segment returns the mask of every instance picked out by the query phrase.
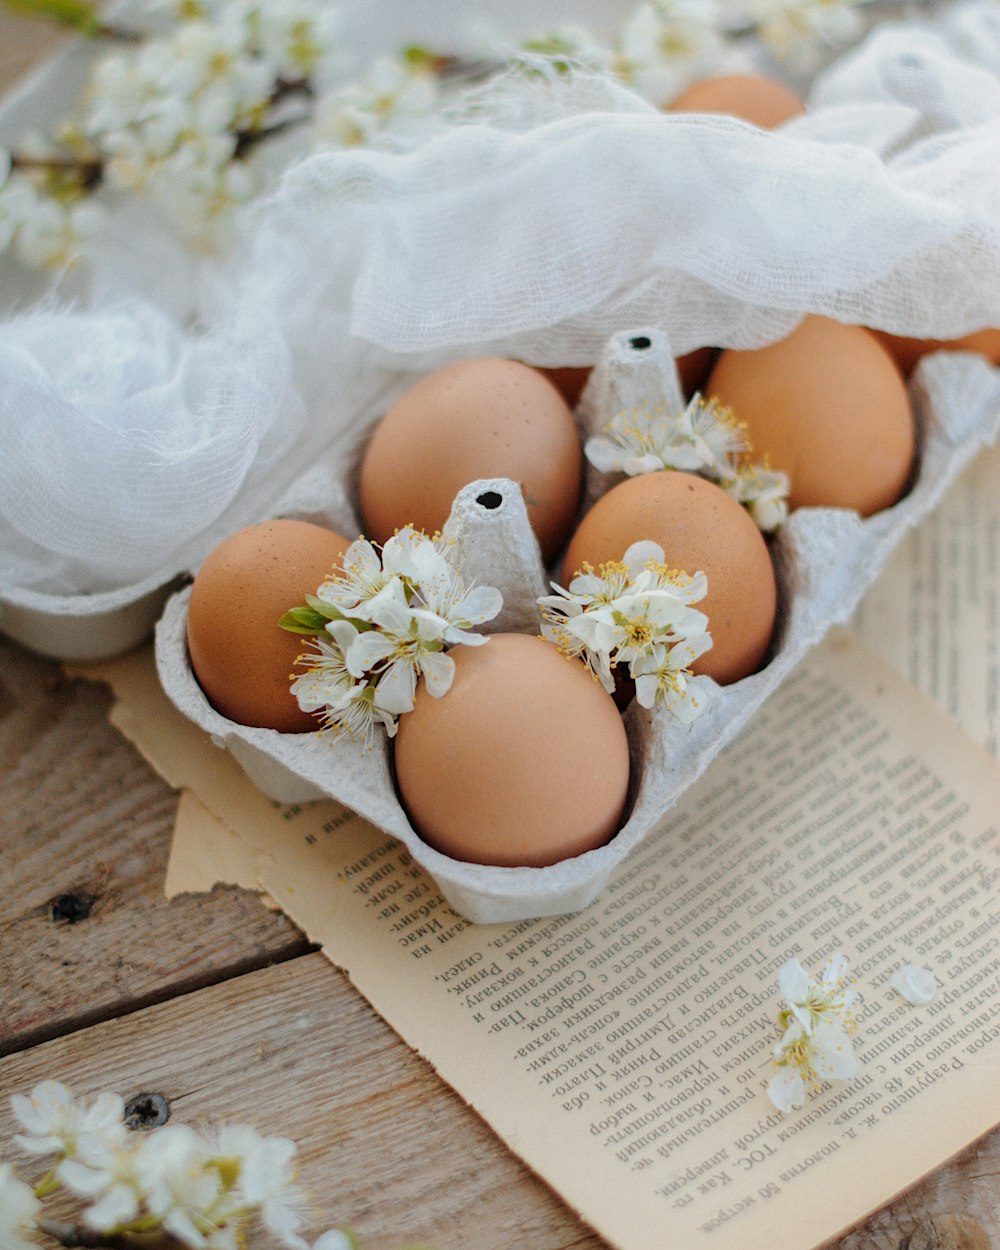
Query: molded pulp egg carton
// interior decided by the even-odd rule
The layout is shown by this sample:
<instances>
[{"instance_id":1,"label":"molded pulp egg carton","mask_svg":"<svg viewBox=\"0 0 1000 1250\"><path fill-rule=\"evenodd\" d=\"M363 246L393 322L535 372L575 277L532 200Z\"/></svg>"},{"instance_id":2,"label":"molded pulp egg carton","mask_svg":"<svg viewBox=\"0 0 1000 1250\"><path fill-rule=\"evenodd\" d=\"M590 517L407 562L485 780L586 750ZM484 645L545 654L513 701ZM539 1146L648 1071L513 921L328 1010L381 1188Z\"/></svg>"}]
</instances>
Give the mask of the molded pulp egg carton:
<instances>
[{"instance_id":1,"label":"molded pulp egg carton","mask_svg":"<svg viewBox=\"0 0 1000 1250\"><path fill-rule=\"evenodd\" d=\"M597 897L615 867L652 829L831 624L844 623L902 535L933 508L948 484L975 453L1000 435L1000 372L975 355L943 352L924 359L910 384L918 431L918 461L911 490L896 506L866 520L844 509L804 508L793 512L771 546L779 584L779 617L770 662L759 672L727 687L715 687L702 715L686 727L663 709L645 710L633 702L624 714L632 758L628 816L617 836L605 846L545 868L505 868L458 862L427 846L412 827L395 794L390 760L391 744L381 737L373 748L330 733L292 734L234 724L214 710L201 692L187 659L185 632L189 589L172 597L157 628L157 659L162 684L178 708L232 753L253 782L274 799L294 803L332 796L402 841L416 861L432 875L452 907L475 922L492 923L576 911ZM499 587L505 599L502 614L485 628L491 631L538 632L537 597L550 589L518 486L507 479L473 482L458 493L444 533L460 543L465 579ZM640 405L675 407L680 393L670 346L659 330L643 327L611 338L591 376L577 412L582 438L599 431L619 410ZM349 536L359 531L343 490L335 490L326 509L290 509L289 513L325 523ZM616 480L589 470L584 507ZM357 446L340 466L340 482L351 481Z\"/></svg>"}]
</instances>

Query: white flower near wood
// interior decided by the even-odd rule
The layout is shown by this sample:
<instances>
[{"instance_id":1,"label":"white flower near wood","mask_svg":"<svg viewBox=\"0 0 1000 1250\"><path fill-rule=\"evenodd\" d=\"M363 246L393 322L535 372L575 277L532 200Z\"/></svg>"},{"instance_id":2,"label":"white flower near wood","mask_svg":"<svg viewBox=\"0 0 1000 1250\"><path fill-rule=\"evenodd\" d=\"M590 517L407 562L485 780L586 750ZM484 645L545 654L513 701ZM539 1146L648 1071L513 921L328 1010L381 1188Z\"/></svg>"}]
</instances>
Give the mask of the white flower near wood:
<instances>
[{"instance_id":1,"label":"white flower near wood","mask_svg":"<svg viewBox=\"0 0 1000 1250\"><path fill-rule=\"evenodd\" d=\"M779 1109L786 1112L803 1105L809 1087L823 1081L852 1079L858 1070L852 1039L857 1030L854 1008L858 995L850 984L848 959L838 952L828 960L818 978L810 977L797 959L788 960L779 971L779 988L785 1001L778 1017L780 1039L774 1047L772 1061L776 1071L768 1086L768 1096Z\"/></svg>"},{"instance_id":2,"label":"white flower near wood","mask_svg":"<svg viewBox=\"0 0 1000 1250\"><path fill-rule=\"evenodd\" d=\"M933 972L923 967L911 964L903 964L892 973L889 979L890 986L900 994L911 1005L922 1006L931 1002L937 994L938 984Z\"/></svg>"},{"instance_id":3,"label":"white flower near wood","mask_svg":"<svg viewBox=\"0 0 1000 1250\"><path fill-rule=\"evenodd\" d=\"M9 1164L0 1164L0 1244L7 1250L37 1250L38 1244L32 1235L42 1205L30 1186L17 1178Z\"/></svg>"},{"instance_id":4,"label":"white flower near wood","mask_svg":"<svg viewBox=\"0 0 1000 1250\"><path fill-rule=\"evenodd\" d=\"M56 1163L34 1188L16 1177L10 1165L0 1163L0 1246L5 1250L36 1250L41 1230L66 1245L118 1245L138 1234L139 1240L164 1233L193 1250L243 1250L248 1246L247 1229L254 1220L271 1236L267 1243L295 1250L311 1250L301 1231L306 1221L306 1197L296 1178L296 1144L287 1138L262 1136L253 1126L231 1125L200 1133L187 1126L171 1124L145 1132L127 1130L122 1097L104 1092L89 1104L79 1100L59 1081L42 1081L28 1096L16 1095L11 1099L15 1115L28 1134L14 1138L19 1147L36 1155L56 1155ZM61 1189L86 1203L78 1217L83 1228L45 1219L43 1199ZM339 1229L330 1229L313 1242L313 1250L357 1250L353 1236Z\"/></svg>"},{"instance_id":5,"label":"white flower near wood","mask_svg":"<svg viewBox=\"0 0 1000 1250\"><path fill-rule=\"evenodd\" d=\"M16 1144L27 1153L42 1155L54 1153L63 1158L87 1157L93 1143L124 1138L125 1130L123 1121L124 1102L114 1094L101 1094L90 1107L78 1102L64 1084L47 1079L35 1087L30 1096L14 1095L11 1100L14 1115L27 1133L15 1137Z\"/></svg>"},{"instance_id":6,"label":"white flower near wood","mask_svg":"<svg viewBox=\"0 0 1000 1250\"><path fill-rule=\"evenodd\" d=\"M662 548L648 540L631 545L622 560L604 564L596 572L588 567L571 580L568 590L552 582L553 595L541 597L542 635L568 657L582 659L594 677L612 694L616 687L614 669L621 665L636 682L636 698L644 708L662 704L684 722L692 720L702 708L696 693L703 682L690 673L691 664L712 646L706 615L690 606L707 595L707 578L700 572L692 576L666 567Z\"/></svg>"}]
</instances>

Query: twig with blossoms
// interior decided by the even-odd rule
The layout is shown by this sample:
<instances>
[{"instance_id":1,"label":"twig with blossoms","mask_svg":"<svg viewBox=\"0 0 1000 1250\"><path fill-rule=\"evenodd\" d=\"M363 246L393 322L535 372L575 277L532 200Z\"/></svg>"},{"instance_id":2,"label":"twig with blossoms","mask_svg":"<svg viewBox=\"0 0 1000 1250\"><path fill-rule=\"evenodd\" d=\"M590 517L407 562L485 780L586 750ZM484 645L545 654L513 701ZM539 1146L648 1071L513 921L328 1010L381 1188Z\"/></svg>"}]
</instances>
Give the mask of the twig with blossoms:
<instances>
[{"instance_id":1,"label":"twig with blossoms","mask_svg":"<svg viewBox=\"0 0 1000 1250\"><path fill-rule=\"evenodd\" d=\"M542 635L568 657L579 658L609 693L615 693L615 667L622 665L634 681L637 702L644 707L664 706L686 724L702 712L704 679L692 676L691 665L712 646L706 615L690 606L707 594L707 578L701 571L692 576L665 566L663 549L654 542L642 541L629 546L622 561L604 563L596 571L588 565L571 580L568 590L552 582L554 595L538 598L542 619Z\"/></svg>"},{"instance_id":2,"label":"twig with blossoms","mask_svg":"<svg viewBox=\"0 0 1000 1250\"><path fill-rule=\"evenodd\" d=\"M47 137L22 143L14 153L0 152L0 252L10 249L29 267L63 268L78 262L105 225L105 215L89 198L102 186L146 197L183 236L200 247L222 244L238 207L263 189L245 157L261 142L301 123L311 123L313 147L370 145L386 138L405 149L436 115L448 85L497 72L526 58L548 58L556 72L580 65L613 76L654 105L662 106L698 78L724 71L732 44L754 35L780 60L814 59L818 47L843 45L860 32L859 10L892 0L748 0L734 7L712 0L642 0L617 32L601 36L575 26L542 31L512 48L500 48L471 63L442 51L413 47L376 62L358 83L337 83L339 7L328 0L154 0L160 27L155 34L106 24L90 0L0 0L17 11L57 21L84 36L130 45L99 61L84 93L80 114ZM286 112L290 95L301 107ZM175 25L162 34L164 19Z\"/></svg>"},{"instance_id":3,"label":"twig with blossoms","mask_svg":"<svg viewBox=\"0 0 1000 1250\"><path fill-rule=\"evenodd\" d=\"M600 434L587 439L585 453L592 466L603 472L623 472L630 477L667 469L693 472L714 482L744 506L762 532L772 532L787 518L788 475L749 459L751 449L744 428L730 408L696 393L681 412L643 408L619 412Z\"/></svg>"},{"instance_id":4,"label":"twig with blossoms","mask_svg":"<svg viewBox=\"0 0 1000 1250\"><path fill-rule=\"evenodd\" d=\"M7 1250L38 1250L38 1232L65 1246L121 1248L158 1234L194 1250L236 1250L247 1245L247 1228L257 1223L274 1243L295 1250L311 1250L300 1231L305 1221L306 1196L295 1181L296 1143L284 1138L265 1138L250 1126L224 1126L201 1134L184 1125L169 1125L140 1134L126 1128L124 1100L118 1094L102 1093L90 1104L76 1099L66 1085L46 1079L29 1094L12 1096L13 1112L25 1132L13 1139L18 1148L36 1157L55 1156L47 1173L33 1186L18 1178L9 1164L0 1164L0 1244ZM85 1203L77 1225L46 1218L43 1200L60 1189ZM342 1229L331 1229L312 1244L312 1250L356 1250L355 1238Z\"/></svg>"},{"instance_id":5,"label":"twig with blossoms","mask_svg":"<svg viewBox=\"0 0 1000 1250\"><path fill-rule=\"evenodd\" d=\"M417 681L422 676L432 697L440 698L450 689L454 674L454 662L445 650L454 645L480 646L489 640L473 628L496 617L503 605L501 591L487 585L468 588L453 561L454 543L406 526L386 542L379 553L373 544L361 538L349 546L340 569L300 606L289 610L278 623L284 629L312 637L313 645L297 661L303 670L290 687L303 711L316 714L326 727L343 731L370 744L377 724L393 738L399 715L412 710Z\"/></svg>"}]
</instances>

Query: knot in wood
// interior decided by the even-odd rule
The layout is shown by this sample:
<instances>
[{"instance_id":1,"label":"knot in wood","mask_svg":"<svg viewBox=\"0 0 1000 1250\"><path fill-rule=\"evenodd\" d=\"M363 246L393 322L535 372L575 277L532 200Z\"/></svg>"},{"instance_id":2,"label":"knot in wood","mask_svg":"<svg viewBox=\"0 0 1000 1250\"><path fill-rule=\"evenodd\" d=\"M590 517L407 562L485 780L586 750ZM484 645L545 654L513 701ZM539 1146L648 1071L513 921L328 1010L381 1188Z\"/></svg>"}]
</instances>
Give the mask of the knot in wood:
<instances>
[{"instance_id":1,"label":"knot in wood","mask_svg":"<svg viewBox=\"0 0 1000 1250\"><path fill-rule=\"evenodd\" d=\"M94 902L93 898L81 893L68 892L57 895L50 903L50 916L53 921L74 924L85 919L90 915Z\"/></svg>"}]
</instances>

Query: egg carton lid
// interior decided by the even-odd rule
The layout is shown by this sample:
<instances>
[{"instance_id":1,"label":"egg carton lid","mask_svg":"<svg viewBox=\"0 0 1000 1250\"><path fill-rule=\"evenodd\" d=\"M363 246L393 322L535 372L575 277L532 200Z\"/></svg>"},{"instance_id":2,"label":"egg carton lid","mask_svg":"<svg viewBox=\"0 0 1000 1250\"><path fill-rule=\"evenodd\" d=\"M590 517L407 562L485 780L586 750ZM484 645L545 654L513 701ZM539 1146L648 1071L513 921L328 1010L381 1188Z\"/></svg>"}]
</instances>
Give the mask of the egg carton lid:
<instances>
[{"instance_id":1,"label":"egg carton lid","mask_svg":"<svg viewBox=\"0 0 1000 1250\"><path fill-rule=\"evenodd\" d=\"M162 684L176 707L232 752L252 780L274 799L289 802L332 796L405 843L413 858L432 875L452 907L476 923L511 921L579 910L597 897L615 866L643 839L830 626L845 623L901 536L933 508L949 483L980 448L1000 435L1000 373L978 356L941 352L922 361L911 385L920 441L919 467L912 490L895 506L866 520L844 509L802 508L793 513L772 544L782 602L773 657L762 671L724 688L715 686L703 715L683 726L668 711L630 706L625 715L632 765L629 815L621 830L607 845L544 868L504 868L459 862L434 850L421 840L398 801L386 741L373 748L323 732L296 735L238 725L217 713L203 696L188 663L185 639L188 590L172 597L156 631L157 663ZM444 534L460 541L466 578L500 587L505 607L490 629L535 632L539 628L535 597L548 591L546 577L518 486L504 478L468 484L457 496ZM593 432L626 405L660 403L678 387L667 339L656 328L642 328L612 336L595 368L580 406L581 421Z\"/></svg>"}]
</instances>

